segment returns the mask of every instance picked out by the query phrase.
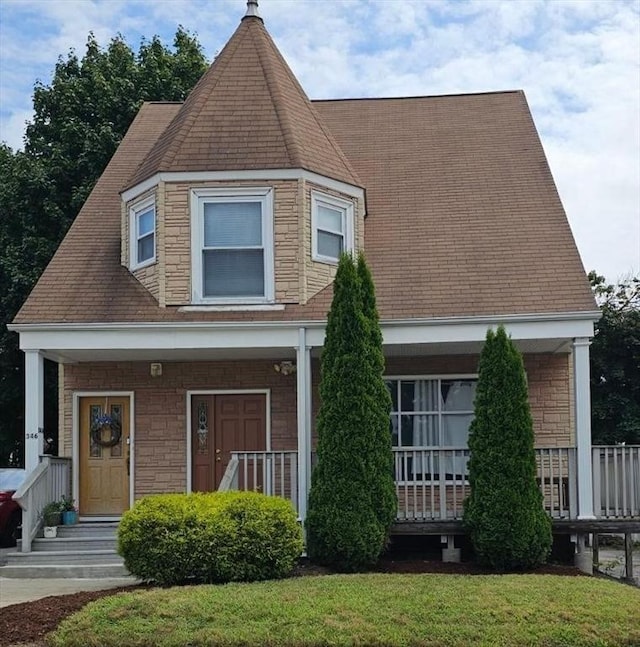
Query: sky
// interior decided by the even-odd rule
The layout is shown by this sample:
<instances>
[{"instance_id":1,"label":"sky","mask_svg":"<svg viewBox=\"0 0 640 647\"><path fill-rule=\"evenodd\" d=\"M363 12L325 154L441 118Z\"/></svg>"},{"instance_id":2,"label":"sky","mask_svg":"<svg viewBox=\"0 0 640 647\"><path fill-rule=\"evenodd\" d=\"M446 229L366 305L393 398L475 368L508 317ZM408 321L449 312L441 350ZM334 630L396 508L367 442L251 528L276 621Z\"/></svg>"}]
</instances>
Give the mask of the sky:
<instances>
[{"instance_id":1,"label":"sky","mask_svg":"<svg viewBox=\"0 0 640 647\"><path fill-rule=\"evenodd\" d=\"M524 89L586 270L594 269L611 281L640 275L640 0L259 0L259 11L268 30L310 98L422 96ZM104 47L118 33L137 51L141 40L157 34L169 45L179 24L198 36L209 61L226 44L246 9L246 0L0 0L0 139L15 149L21 147L25 124L32 116L31 103L34 81L50 82L57 57L74 48L81 57L90 31Z\"/></svg>"}]
</instances>

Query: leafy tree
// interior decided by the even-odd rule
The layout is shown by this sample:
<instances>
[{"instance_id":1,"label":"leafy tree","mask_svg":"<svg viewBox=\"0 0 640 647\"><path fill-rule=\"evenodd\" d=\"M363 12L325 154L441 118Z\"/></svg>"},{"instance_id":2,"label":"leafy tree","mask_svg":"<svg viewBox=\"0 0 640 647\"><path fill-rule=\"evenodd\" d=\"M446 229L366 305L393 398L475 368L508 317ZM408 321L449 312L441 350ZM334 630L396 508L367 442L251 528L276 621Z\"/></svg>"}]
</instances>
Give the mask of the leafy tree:
<instances>
[{"instance_id":1,"label":"leafy tree","mask_svg":"<svg viewBox=\"0 0 640 647\"><path fill-rule=\"evenodd\" d=\"M588 275L603 316L595 325L595 335L590 349L591 367L592 429L592 440L594 444L611 444L621 442L640 445L640 277L632 277L615 285L607 284L603 277L592 271Z\"/></svg>"},{"instance_id":2,"label":"leafy tree","mask_svg":"<svg viewBox=\"0 0 640 647\"><path fill-rule=\"evenodd\" d=\"M65 59L59 57L51 84L36 83L33 96L34 119L27 127L24 153L0 144L0 465L7 463L9 454L23 436L24 380L24 359L17 345L17 334L7 332L7 327L32 289L125 133L144 100L183 100L205 71L206 61L197 39L180 27L175 35L173 52L166 48L157 37L142 43L136 55L121 37L113 38L106 50L101 49L93 36L89 36L82 60L72 50ZM57 438L56 370L54 365L46 365L45 428L47 434Z\"/></svg>"},{"instance_id":3,"label":"leafy tree","mask_svg":"<svg viewBox=\"0 0 640 647\"><path fill-rule=\"evenodd\" d=\"M527 569L545 562L551 547L551 521L543 508L542 495L536 483L536 469L533 426L529 406L526 379L521 355L507 335L504 327L500 326L496 332L489 330L480 358L477 388L474 406L475 416L470 428L469 445L470 452L469 469L470 495L464 503L464 522L469 532L479 562L499 570Z\"/></svg>"},{"instance_id":4,"label":"leafy tree","mask_svg":"<svg viewBox=\"0 0 640 647\"><path fill-rule=\"evenodd\" d=\"M374 329L375 298L372 291L372 283L366 287L367 316L363 307L363 291L357 269L351 256L342 254L334 283L334 296L328 318L322 365L320 389L321 405L317 422L318 438L317 465L313 471L307 519L307 551L312 560L348 571L360 570L375 563L385 546L393 517L391 513L392 497L388 486L393 487L389 422L390 401L382 380L381 336ZM361 275L369 274L362 268Z\"/></svg>"}]
</instances>

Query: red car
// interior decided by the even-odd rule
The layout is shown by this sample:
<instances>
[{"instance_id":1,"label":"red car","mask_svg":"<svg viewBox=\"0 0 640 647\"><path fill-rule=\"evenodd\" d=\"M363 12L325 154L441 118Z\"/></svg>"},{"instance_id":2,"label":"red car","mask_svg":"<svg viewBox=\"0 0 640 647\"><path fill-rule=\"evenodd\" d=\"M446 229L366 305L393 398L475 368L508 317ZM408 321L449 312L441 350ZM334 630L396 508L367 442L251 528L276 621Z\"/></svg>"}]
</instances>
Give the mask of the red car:
<instances>
[{"instance_id":1,"label":"red car","mask_svg":"<svg viewBox=\"0 0 640 647\"><path fill-rule=\"evenodd\" d=\"M19 534L19 530L22 520L22 512L20 507L12 498L13 495L23 482L26 475L24 469L14 468L0 468L0 547L7 547L15 546Z\"/></svg>"}]
</instances>

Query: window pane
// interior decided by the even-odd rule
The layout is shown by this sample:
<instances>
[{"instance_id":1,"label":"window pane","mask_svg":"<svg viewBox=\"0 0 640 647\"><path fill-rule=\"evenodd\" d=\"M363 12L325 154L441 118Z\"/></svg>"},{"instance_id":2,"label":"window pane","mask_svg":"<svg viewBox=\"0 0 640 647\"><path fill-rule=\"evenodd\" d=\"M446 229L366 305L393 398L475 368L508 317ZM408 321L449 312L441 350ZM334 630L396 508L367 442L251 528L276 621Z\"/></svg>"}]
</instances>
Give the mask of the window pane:
<instances>
[{"instance_id":1,"label":"window pane","mask_svg":"<svg viewBox=\"0 0 640 647\"><path fill-rule=\"evenodd\" d=\"M154 234L152 233L138 240L137 251L137 262L141 263L154 257Z\"/></svg>"},{"instance_id":2,"label":"window pane","mask_svg":"<svg viewBox=\"0 0 640 647\"><path fill-rule=\"evenodd\" d=\"M137 214L138 229L137 238L153 232L155 226L154 221L154 210L155 209L151 208L141 213Z\"/></svg>"},{"instance_id":3,"label":"window pane","mask_svg":"<svg viewBox=\"0 0 640 647\"><path fill-rule=\"evenodd\" d=\"M231 202L227 203L211 202L204 204L204 247L239 247L262 246L262 225L261 202Z\"/></svg>"},{"instance_id":4,"label":"window pane","mask_svg":"<svg viewBox=\"0 0 640 647\"><path fill-rule=\"evenodd\" d=\"M240 297L244 296L259 297L264 296L264 250L214 250L203 252L203 280L205 297Z\"/></svg>"},{"instance_id":5,"label":"window pane","mask_svg":"<svg viewBox=\"0 0 640 647\"><path fill-rule=\"evenodd\" d=\"M318 231L317 238L318 254L326 257L338 259L343 250L343 236L322 231Z\"/></svg>"},{"instance_id":6,"label":"window pane","mask_svg":"<svg viewBox=\"0 0 640 647\"><path fill-rule=\"evenodd\" d=\"M391 424L392 446L399 446L398 416L394 415L391 415Z\"/></svg>"},{"instance_id":7,"label":"window pane","mask_svg":"<svg viewBox=\"0 0 640 647\"><path fill-rule=\"evenodd\" d=\"M387 387L391 396L392 402L392 411L396 412L398 409L397 385L397 381L393 380L386 380L385 383Z\"/></svg>"},{"instance_id":8,"label":"window pane","mask_svg":"<svg viewBox=\"0 0 640 647\"><path fill-rule=\"evenodd\" d=\"M473 414L450 414L442 416L443 445L448 446L458 446L465 447L468 445L469 427L473 418Z\"/></svg>"},{"instance_id":9,"label":"window pane","mask_svg":"<svg viewBox=\"0 0 640 647\"><path fill-rule=\"evenodd\" d=\"M401 384L401 406L403 412L418 411L438 411L438 401L437 380L416 380L414 381L403 381Z\"/></svg>"},{"instance_id":10,"label":"window pane","mask_svg":"<svg viewBox=\"0 0 640 647\"><path fill-rule=\"evenodd\" d=\"M339 210L330 208L324 206L318 205L317 211L318 219L318 227L321 229L329 230L343 233L343 212Z\"/></svg>"},{"instance_id":11,"label":"window pane","mask_svg":"<svg viewBox=\"0 0 640 647\"><path fill-rule=\"evenodd\" d=\"M443 411L474 411L474 404L476 381L466 380L451 380L447 381L443 380L441 383L441 393L443 405L442 407Z\"/></svg>"},{"instance_id":12,"label":"window pane","mask_svg":"<svg viewBox=\"0 0 640 647\"><path fill-rule=\"evenodd\" d=\"M437 415L401 415L401 438L403 446L436 446L439 444L438 431L438 419Z\"/></svg>"}]
</instances>

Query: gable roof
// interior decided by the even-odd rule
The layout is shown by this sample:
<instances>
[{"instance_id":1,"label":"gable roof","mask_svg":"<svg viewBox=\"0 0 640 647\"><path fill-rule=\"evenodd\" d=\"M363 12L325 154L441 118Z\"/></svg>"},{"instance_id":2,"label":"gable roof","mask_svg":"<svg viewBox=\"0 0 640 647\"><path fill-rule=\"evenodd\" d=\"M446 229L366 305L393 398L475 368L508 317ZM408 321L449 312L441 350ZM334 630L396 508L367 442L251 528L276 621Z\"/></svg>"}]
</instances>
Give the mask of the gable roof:
<instances>
[{"instance_id":1,"label":"gable roof","mask_svg":"<svg viewBox=\"0 0 640 647\"><path fill-rule=\"evenodd\" d=\"M583 268L523 93L518 92L395 99L369 99L313 102L316 110L330 129L366 186L368 216L365 222L365 251L374 276L381 319L582 312L591 313L596 309ZM174 118L180 106L154 103L144 105L50 264L16 318L14 323L75 322L321 320L326 316L332 297L331 285L305 305L287 305L284 310L263 312L181 312L177 307L162 308L120 263L120 191Z\"/></svg>"},{"instance_id":2,"label":"gable roof","mask_svg":"<svg viewBox=\"0 0 640 647\"><path fill-rule=\"evenodd\" d=\"M259 17L246 16L217 58L192 91L173 120L129 182L131 187L159 172L204 171L301 168L360 187L360 180L312 105L268 33Z\"/></svg>"}]
</instances>

